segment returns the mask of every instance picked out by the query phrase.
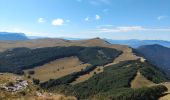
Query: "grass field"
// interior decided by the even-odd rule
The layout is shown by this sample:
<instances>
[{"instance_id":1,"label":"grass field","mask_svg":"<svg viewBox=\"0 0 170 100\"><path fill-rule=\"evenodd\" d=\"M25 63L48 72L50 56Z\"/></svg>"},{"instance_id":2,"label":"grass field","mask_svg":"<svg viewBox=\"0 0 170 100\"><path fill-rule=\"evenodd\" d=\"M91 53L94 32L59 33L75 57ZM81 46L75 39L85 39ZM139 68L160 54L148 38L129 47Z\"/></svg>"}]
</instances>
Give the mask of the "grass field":
<instances>
[{"instance_id":1,"label":"grass field","mask_svg":"<svg viewBox=\"0 0 170 100\"><path fill-rule=\"evenodd\" d=\"M142 74L138 71L136 76L134 80L132 80L131 84L131 88L137 89L138 88L147 87L155 85L156 84L151 81L147 79L142 75L140 75Z\"/></svg>"},{"instance_id":2,"label":"grass field","mask_svg":"<svg viewBox=\"0 0 170 100\"><path fill-rule=\"evenodd\" d=\"M82 64L81 60L80 62L79 59L76 57L67 57L65 58L59 59L46 64L42 66L37 67L33 69L27 70L25 71L26 73L31 70L34 70L35 72L35 74L30 76L33 78L39 79L41 82L48 81L50 79L56 79L66 75L71 74L71 73L80 71L88 66L90 64Z\"/></svg>"},{"instance_id":3,"label":"grass field","mask_svg":"<svg viewBox=\"0 0 170 100\"><path fill-rule=\"evenodd\" d=\"M71 83L72 84L74 85L75 84L86 81L87 80L91 77L96 74L98 74L102 72L103 72L103 68L105 67L102 66L97 66L94 70L87 74L83 75L82 75L76 79L76 80Z\"/></svg>"},{"instance_id":4,"label":"grass field","mask_svg":"<svg viewBox=\"0 0 170 100\"><path fill-rule=\"evenodd\" d=\"M19 76L11 73L0 73L0 84L3 84L10 81L10 82L14 82L17 78L21 78L23 76Z\"/></svg>"}]
</instances>

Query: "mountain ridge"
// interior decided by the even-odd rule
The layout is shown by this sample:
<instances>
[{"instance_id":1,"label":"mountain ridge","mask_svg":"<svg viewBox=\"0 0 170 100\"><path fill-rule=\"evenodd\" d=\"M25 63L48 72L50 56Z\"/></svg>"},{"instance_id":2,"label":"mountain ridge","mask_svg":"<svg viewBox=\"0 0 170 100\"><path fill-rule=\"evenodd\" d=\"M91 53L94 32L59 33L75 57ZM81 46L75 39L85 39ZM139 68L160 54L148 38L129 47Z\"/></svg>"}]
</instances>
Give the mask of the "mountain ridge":
<instances>
[{"instance_id":1,"label":"mountain ridge","mask_svg":"<svg viewBox=\"0 0 170 100\"><path fill-rule=\"evenodd\" d=\"M158 44L166 47L170 47L170 41L160 40L138 40L134 39L128 40L119 40L105 39L112 44L120 44L127 45L134 48L137 48L143 45L149 45Z\"/></svg>"},{"instance_id":2,"label":"mountain ridge","mask_svg":"<svg viewBox=\"0 0 170 100\"><path fill-rule=\"evenodd\" d=\"M152 45L145 45L141 46L136 49L136 53L142 56L148 60L150 62L155 65L162 70L168 75L169 78L170 76L170 66L169 68L170 64L169 62L170 56L170 48L169 48L156 44Z\"/></svg>"},{"instance_id":3,"label":"mountain ridge","mask_svg":"<svg viewBox=\"0 0 170 100\"><path fill-rule=\"evenodd\" d=\"M0 39L1 41L6 40L16 41L23 40L28 40L28 37L23 33L18 33L4 32L0 32Z\"/></svg>"}]
</instances>

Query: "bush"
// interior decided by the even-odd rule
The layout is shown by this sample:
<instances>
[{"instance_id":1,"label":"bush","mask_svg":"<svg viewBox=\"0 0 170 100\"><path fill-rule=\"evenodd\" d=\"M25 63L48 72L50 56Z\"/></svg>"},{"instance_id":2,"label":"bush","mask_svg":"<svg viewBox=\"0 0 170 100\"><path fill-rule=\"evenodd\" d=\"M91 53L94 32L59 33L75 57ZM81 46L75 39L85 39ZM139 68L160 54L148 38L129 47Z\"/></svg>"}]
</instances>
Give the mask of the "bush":
<instances>
[{"instance_id":1,"label":"bush","mask_svg":"<svg viewBox=\"0 0 170 100\"><path fill-rule=\"evenodd\" d=\"M40 82L40 80L38 79L33 78L32 80L34 84L38 85Z\"/></svg>"},{"instance_id":2,"label":"bush","mask_svg":"<svg viewBox=\"0 0 170 100\"><path fill-rule=\"evenodd\" d=\"M7 86L14 86L14 83L13 82L9 82L8 84L7 82Z\"/></svg>"},{"instance_id":3,"label":"bush","mask_svg":"<svg viewBox=\"0 0 170 100\"><path fill-rule=\"evenodd\" d=\"M29 79L32 77L29 75L26 77Z\"/></svg>"},{"instance_id":4,"label":"bush","mask_svg":"<svg viewBox=\"0 0 170 100\"><path fill-rule=\"evenodd\" d=\"M32 70L27 72L29 73L27 74L31 75L35 74L35 71Z\"/></svg>"}]
</instances>

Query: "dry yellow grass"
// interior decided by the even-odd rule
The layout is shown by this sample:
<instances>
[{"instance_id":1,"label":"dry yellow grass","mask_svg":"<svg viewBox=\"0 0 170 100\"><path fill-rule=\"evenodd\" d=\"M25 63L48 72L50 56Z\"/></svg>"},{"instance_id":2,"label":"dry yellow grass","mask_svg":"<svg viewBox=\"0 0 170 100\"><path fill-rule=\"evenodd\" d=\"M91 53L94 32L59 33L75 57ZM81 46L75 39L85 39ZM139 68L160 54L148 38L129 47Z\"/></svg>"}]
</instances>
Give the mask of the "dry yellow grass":
<instances>
[{"instance_id":1,"label":"dry yellow grass","mask_svg":"<svg viewBox=\"0 0 170 100\"><path fill-rule=\"evenodd\" d=\"M136 56L132 53L132 49L127 46L123 45L112 45L103 40L98 38L93 38L95 39L84 40L68 41L69 40L59 39L41 39L31 40L15 42L13 41L14 42L8 41L0 41L0 51L3 51L7 49L19 47L37 48L47 47L62 46L96 46L112 48L123 51L123 54L118 57L114 62L116 62L128 60L134 60L140 58Z\"/></svg>"},{"instance_id":2,"label":"dry yellow grass","mask_svg":"<svg viewBox=\"0 0 170 100\"><path fill-rule=\"evenodd\" d=\"M131 84L131 88L137 89L136 88L148 87L153 85L157 85L151 81L147 79L142 75L141 74L138 70L136 77L135 76L134 80L132 80Z\"/></svg>"},{"instance_id":3,"label":"dry yellow grass","mask_svg":"<svg viewBox=\"0 0 170 100\"><path fill-rule=\"evenodd\" d=\"M2 84L8 82L15 82L16 80L17 79L22 77L23 76L19 76L11 73L0 73L0 84Z\"/></svg>"},{"instance_id":4,"label":"dry yellow grass","mask_svg":"<svg viewBox=\"0 0 170 100\"><path fill-rule=\"evenodd\" d=\"M77 98L72 96L67 96L60 94L50 94L49 96L49 93L46 93L41 96L35 98L35 100L77 100Z\"/></svg>"},{"instance_id":5,"label":"dry yellow grass","mask_svg":"<svg viewBox=\"0 0 170 100\"><path fill-rule=\"evenodd\" d=\"M102 72L103 72L103 68L105 67L102 66L97 66L94 70L87 74L80 76L73 82L70 84L74 84L73 85L87 80L91 77L96 74L98 74ZM95 73L95 74L94 75L94 73Z\"/></svg>"},{"instance_id":6,"label":"dry yellow grass","mask_svg":"<svg viewBox=\"0 0 170 100\"><path fill-rule=\"evenodd\" d=\"M0 41L0 51L2 51L13 48L22 47L26 47L34 49L35 48L49 47L62 46L98 46L107 44L106 42L100 39L96 39L84 40L76 41L72 41L61 39L54 38L54 39L47 38L45 39L37 39L33 40L21 41Z\"/></svg>"},{"instance_id":7,"label":"dry yellow grass","mask_svg":"<svg viewBox=\"0 0 170 100\"><path fill-rule=\"evenodd\" d=\"M36 71L35 72L35 74L31 76L34 78L38 79L42 82L47 81L50 79L56 79L66 75L71 74L71 73L80 71L88 66L90 64L82 64L81 60L80 62L79 59L76 57L65 57L67 58L58 59L49 63L46 64L42 66L37 67L33 69L29 69L32 70ZM26 72L28 71L30 70L26 70Z\"/></svg>"},{"instance_id":8,"label":"dry yellow grass","mask_svg":"<svg viewBox=\"0 0 170 100\"><path fill-rule=\"evenodd\" d=\"M67 96L60 94L54 94L45 92L44 94L43 92L41 96L38 96L34 95L29 97L25 97L13 99L10 100L77 100L77 98L73 96Z\"/></svg>"},{"instance_id":9,"label":"dry yellow grass","mask_svg":"<svg viewBox=\"0 0 170 100\"><path fill-rule=\"evenodd\" d=\"M141 76L140 72L137 72L137 74L134 80L132 80L131 84L131 88L138 89L136 88L148 87L156 85L165 85L168 89L169 90L165 93L168 94L164 96L159 99L160 100L170 100L170 82L160 83L161 84L156 84L151 81L147 79L142 75Z\"/></svg>"}]
</instances>

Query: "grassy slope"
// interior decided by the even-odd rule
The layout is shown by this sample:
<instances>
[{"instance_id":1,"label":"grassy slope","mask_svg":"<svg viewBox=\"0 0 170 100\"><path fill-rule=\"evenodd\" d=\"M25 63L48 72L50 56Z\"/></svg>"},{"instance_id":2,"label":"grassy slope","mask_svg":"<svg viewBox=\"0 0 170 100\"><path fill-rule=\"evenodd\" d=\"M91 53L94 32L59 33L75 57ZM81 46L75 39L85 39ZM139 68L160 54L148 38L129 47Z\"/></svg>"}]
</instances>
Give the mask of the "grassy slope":
<instances>
[{"instance_id":1,"label":"grassy slope","mask_svg":"<svg viewBox=\"0 0 170 100\"><path fill-rule=\"evenodd\" d=\"M33 69L25 70L26 73L28 73L28 72L33 70L36 73L30 76L33 78L38 79L42 82L47 81L50 79L54 79L59 78L66 75L71 74L71 73L80 71L90 65L91 64L83 64L83 62L82 62L76 57L65 57L67 58L58 59L49 63L43 65L35 68Z\"/></svg>"},{"instance_id":2,"label":"grassy slope","mask_svg":"<svg viewBox=\"0 0 170 100\"><path fill-rule=\"evenodd\" d=\"M113 61L113 59L117 57L121 52L115 49L106 48L100 47L81 47L74 46L70 47L53 47L45 48L33 49L33 50L26 48L18 48L6 51L2 53L0 53L0 71L3 72L10 72L19 73L23 71L21 70L33 68L37 66L40 66L54 60L65 57L76 56L83 62L92 64L94 66L108 63L109 62ZM105 54L101 54L99 51L99 50L103 52Z\"/></svg>"},{"instance_id":3,"label":"grassy slope","mask_svg":"<svg viewBox=\"0 0 170 100\"><path fill-rule=\"evenodd\" d=\"M93 76L93 77L86 81L78 84L74 86L76 91L79 93L77 93L78 95L76 96L83 98L94 96L96 94L113 90L114 89L116 89L130 87L130 82L136 74L137 70L137 66L136 68L132 63L132 66L128 68L129 67L124 67L126 66L128 62L122 62L124 63L114 65L109 67L107 67L105 68L103 73L99 73L99 74Z\"/></svg>"},{"instance_id":4,"label":"grassy slope","mask_svg":"<svg viewBox=\"0 0 170 100\"><path fill-rule=\"evenodd\" d=\"M135 76L134 80L132 80L131 84L131 88L136 89L144 87L149 87L154 85L156 84L151 81L147 79L138 71L136 76Z\"/></svg>"},{"instance_id":5,"label":"grassy slope","mask_svg":"<svg viewBox=\"0 0 170 100\"><path fill-rule=\"evenodd\" d=\"M56 80L52 80L44 84L43 83L43 88L45 88L49 90L50 91L55 91L59 90L63 92L61 93L70 93L75 95L81 99L85 99L92 98L99 98L106 99L110 98L110 95L113 98L117 97L117 95L122 95L122 93L126 93L128 91L132 91L134 94L133 89L129 88L131 87L131 82L134 78L135 77L138 70L142 70L141 71L146 67L153 67L150 64L142 63L138 61L125 61L127 62L122 62L115 65L110 66L105 68L103 72L95 75L83 82L72 86L67 84L67 82L69 83L73 76L71 75L66 76ZM156 82L160 82L168 80L163 76L164 74L160 72L156 74L158 74L158 76L146 73L143 75L152 77L151 76L155 77L154 80L159 76ZM153 69L152 71L158 71L154 67ZM146 88L148 89L141 90L144 91L149 89L151 88ZM133 94L129 94L127 95L131 95ZM61 84L59 83L62 82ZM53 84L55 83L56 85ZM61 85L64 84L66 85Z\"/></svg>"}]
</instances>

